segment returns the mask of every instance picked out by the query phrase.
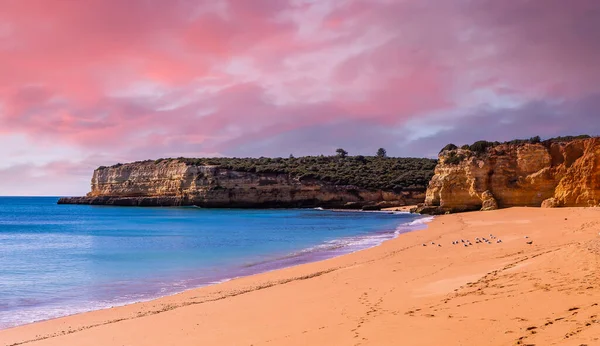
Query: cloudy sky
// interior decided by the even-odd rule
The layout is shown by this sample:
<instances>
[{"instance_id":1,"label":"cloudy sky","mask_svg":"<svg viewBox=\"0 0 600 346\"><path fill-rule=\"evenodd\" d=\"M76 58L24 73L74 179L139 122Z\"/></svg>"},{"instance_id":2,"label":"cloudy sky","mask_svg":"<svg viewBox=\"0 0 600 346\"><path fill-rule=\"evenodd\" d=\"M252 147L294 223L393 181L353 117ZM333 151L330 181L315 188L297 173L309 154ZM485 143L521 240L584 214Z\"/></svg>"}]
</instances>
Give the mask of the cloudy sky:
<instances>
[{"instance_id":1,"label":"cloudy sky","mask_svg":"<svg viewBox=\"0 0 600 346\"><path fill-rule=\"evenodd\" d=\"M600 0L237 0L1 0L0 11L0 195L80 195L88 191L92 170L97 166L142 159L185 156L280 156L331 153L340 146L354 154L372 154L381 146L394 156L433 156L449 141L460 145L482 139L495 140L588 133L600 134Z\"/></svg>"}]
</instances>

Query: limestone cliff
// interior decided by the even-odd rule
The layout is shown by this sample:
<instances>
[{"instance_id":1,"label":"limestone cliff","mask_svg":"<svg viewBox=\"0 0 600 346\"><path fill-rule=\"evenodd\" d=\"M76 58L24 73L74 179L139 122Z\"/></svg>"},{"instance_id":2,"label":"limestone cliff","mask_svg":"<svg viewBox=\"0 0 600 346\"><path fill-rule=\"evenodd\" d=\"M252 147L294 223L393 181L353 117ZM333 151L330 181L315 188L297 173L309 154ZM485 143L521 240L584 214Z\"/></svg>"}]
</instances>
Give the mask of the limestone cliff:
<instances>
[{"instance_id":1,"label":"limestone cliff","mask_svg":"<svg viewBox=\"0 0 600 346\"><path fill-rule=\"evenodd\" d=\"M425 189L406 189L402 191L388 191L380 189L368 189L350 185L340 185L315 179L303 178L287 173L261 173L238 171L215 166L190 164L184 161L175 159L140 162L96 169L93 174L91 190L86 197L61 198L59 204L97 204L139 206L162 206L195 205L203 207L290 207L377 208L377 206L397 206L422 202L425 196Z\"/></svg>"},{"instance_id":2,"label":"limestone cliff","mask_svg":"<svg viewBox=\"0 0 600 346\"><path fill-rule=\"evenodd\" d=\"M445 150L440 153L437 167L427 190L425 202L418 211L428 213L439 213L498 208L517 206L546 207L569 206L600 206L600 137L567 141L550 141L538 143L501 144L486 148L479 153L466 149Z\"/></svg>"}]
</instances>

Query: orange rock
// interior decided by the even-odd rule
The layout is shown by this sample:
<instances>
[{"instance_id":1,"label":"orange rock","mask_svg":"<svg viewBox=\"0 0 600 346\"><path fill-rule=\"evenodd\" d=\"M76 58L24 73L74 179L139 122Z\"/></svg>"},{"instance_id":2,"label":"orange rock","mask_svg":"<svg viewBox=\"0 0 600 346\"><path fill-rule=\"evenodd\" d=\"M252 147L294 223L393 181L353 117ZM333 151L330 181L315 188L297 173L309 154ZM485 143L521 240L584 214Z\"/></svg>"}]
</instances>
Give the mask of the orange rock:
<instances>
[{"instance_id":1,"label":"orange rock","mask_svg":"<svg viewBox=\"0 0 600 346\"><path fill-rule=\"evenodd\" d=\"M565 165L568 165L566 172L556 188L555 197L562 206L598 206L600 203L600 138L596 138L583 142L582 145L568 145L569 153L573 155L565 161Z\"/></svg>"},{"instance_id":2,"label":"orange rock","mask_svg":"<svg viewBox=\"0 0 600 346\"><path fill-rule=\"evenodd\" d=\"M551 198L544 200L541 205L542 208L555 208L560 206L560 204L556 198L552 197Z\"/></svg>"},{"instance_id":3,"label":"orange rock","mask_svg":"<svg viewBox=\"0 0 600 346\"><path fill-rule=\"evenodd\" d=\"M423 208L428 211L437 206L439 211L449 211L454 212L472 210L489 209L517 206L540 207L544 201L544 207L569 206L596 206L600 204L600 138L574 140L569 142L510 144L502 144L487 149L485 153L477 154L467 149L457 149L440 153L439 162L428 188Z\"/></svg>"}]
</instances>

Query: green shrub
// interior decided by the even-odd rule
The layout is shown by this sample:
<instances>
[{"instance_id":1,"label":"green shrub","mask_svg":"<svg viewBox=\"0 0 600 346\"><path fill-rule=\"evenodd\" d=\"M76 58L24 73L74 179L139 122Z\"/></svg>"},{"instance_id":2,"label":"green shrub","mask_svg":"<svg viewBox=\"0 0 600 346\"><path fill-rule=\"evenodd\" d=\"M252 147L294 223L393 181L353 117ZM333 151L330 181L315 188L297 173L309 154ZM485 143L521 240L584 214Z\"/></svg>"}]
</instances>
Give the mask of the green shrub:
<instances>
[{"instance_id":1,"label":"green shrub","mask_svg":"<svg viewBox=\"0 0 600 346\"><path fill-rule=\"evenodd\" d=\"M566 142L579 139L586 139L593 138L589 135L587 135L583 134L585 135L571 136L561 136L548 139L545 141L544 142L552 143L557 142Z\"/></svg>"},{"instance_id":2,"label":"green shrub","mask_svg":"<svg viewBox=\"0 0 600 346\"><path fill-rule=\"evenodd\" d=\"M442 153L443 151L447 151L456 150L458 148L455 144L449 143L451 144L447 144L444 148L441 149L440 153Z\"/></svg>"},{"instance_id":3,"label":"green shrub","mask_svg":"<svg viewBox=\"0 0 600 346\"><path fill-rule=\"evenodd\" d=\"M494 146L494 143L483 140L473 143L470 147L470 150L478 154L486 152L486 150L490 147Z\"/></svg>"},{"instance_id":4,"label":"green shrub","mask_svg":"<svg viewBox=\"0 0 600 346\"><path fill-rule=\"evenodd\" d=\"M528 139L516 139L508 141L502 143L497 141L491 142L483 140L475 142L471 145L463 145L460 149L470 150L477 154L481 154L486 152L488 148L498 146L502 144L514 145L515 146L526 144L534 144L543 143L544 145L548 145L557 142L568 142L573 140L593 138L588 135L579 135L577 136L564 136L551 138L543 141L541 140L540 136L535 136ZM453 144L448 144L439 152L441 153L446 150L455 150L457 147ZM457 159L451 159L453 162Z\"/></svg>"},{"instance_id":5,"label":"green shrub","mask_svg":"<svg viewBox=\"0 0 600 346\"><path fill-rule=\"evenodd\" d=\"M514 145L519 145L531 143L530 140L518 139L514 139L516 140L510 140L512 141L505 142L505 144ZM500 143L496 144L499 145Z\"/></svg>"}]
</instances>

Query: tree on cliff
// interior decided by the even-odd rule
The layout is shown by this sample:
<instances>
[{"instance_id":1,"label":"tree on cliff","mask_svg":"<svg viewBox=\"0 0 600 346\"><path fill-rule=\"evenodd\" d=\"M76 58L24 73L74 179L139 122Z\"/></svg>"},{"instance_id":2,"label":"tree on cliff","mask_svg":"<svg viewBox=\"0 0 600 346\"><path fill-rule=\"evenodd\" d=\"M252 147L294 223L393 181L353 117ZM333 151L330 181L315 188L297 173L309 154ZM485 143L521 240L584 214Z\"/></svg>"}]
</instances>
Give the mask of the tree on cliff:
<instances>
[{"instance_id":1,"label":"tree on cliff","mask_svg":"<svg viewBox=\"0 0 600 346\"><path fill-rule=\"evenodd\" d=\"M349 153L345 150L341 148L338 148L336 151L338 157L345 158L348 154Z\"/></svg>"},{"instance_id":2,"label":"tree on cliff","mask_svg":"<svg viewBox=\"0 0 600 346\"><path fill-rule=\"evenodd\" d=\"M383 148L379 148L376 154L376 156L382 158L387 156L387 151Z\"/></svg>"}]
</instances>

